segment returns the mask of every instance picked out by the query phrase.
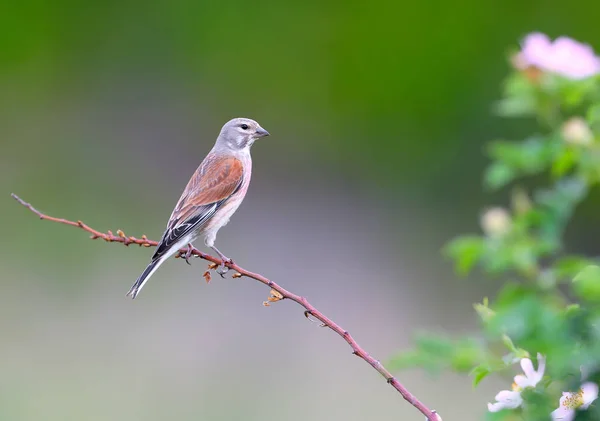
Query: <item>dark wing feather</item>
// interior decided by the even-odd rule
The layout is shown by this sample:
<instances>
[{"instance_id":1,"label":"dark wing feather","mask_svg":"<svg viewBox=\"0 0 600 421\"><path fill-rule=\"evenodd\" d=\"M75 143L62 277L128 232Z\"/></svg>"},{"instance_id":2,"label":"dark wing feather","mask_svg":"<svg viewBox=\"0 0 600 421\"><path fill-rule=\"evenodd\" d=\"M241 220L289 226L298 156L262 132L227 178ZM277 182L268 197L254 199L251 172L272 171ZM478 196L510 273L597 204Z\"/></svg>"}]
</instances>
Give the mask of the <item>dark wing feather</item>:
<instances>
[{"instance_id":1,"label":"dark wing feather","mask_svg":"<svg viewBox=\"0 0 600 421\"><path fill-rule=\"evenodd\" d=\"M159 258L176 243L190 233L198 229L208 221L229 197L240 188L243 180L243 164L239 159L232 157L225 157L209 154L198 168L186 187L173 211L168 223L167 228L152 258L155 259Z\"/></svg>"}]
</instances>

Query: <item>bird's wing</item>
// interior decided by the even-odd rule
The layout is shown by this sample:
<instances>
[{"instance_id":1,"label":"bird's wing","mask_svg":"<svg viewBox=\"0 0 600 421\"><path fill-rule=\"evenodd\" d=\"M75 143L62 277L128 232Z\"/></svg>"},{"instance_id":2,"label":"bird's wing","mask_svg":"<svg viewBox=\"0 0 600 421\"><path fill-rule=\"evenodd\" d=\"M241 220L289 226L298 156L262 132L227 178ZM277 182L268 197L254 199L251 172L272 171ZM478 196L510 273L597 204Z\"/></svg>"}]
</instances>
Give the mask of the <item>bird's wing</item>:
<instances>
[{"instance_id":1,"label":"bird's wing","mask_svg":"<svg viewBox=\"0 0 600 421\"><path fill-rule=\"evenodd\" d=\"M201 226L211 217L224 202L228 198L240 188L243 180L243 163L235 157L226 157L209 154L196 171L188 183L172 213L165 232L152 259L159 258L176 243L181 239Z\"/></svg>"}]
</instances>

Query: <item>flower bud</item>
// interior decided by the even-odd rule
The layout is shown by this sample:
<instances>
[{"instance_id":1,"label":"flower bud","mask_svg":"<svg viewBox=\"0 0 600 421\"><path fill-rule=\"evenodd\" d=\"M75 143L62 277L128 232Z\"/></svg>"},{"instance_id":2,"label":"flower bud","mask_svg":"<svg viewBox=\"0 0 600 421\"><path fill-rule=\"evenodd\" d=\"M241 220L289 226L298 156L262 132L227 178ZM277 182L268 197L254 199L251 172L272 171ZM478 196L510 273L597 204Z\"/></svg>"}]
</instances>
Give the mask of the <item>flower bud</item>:
<instances>
[{"instance_id":1,"label":"flower bud","mask_svg":"<svg viewBox=\"0 0 600 421\"><path fill-rule=\"evenodd\" d=\"M505 235L510 229L512 224L511 216L506 209L499 207L495 207L489 209L484 212L481 218L481 226L485 234L493 237Z\"/></svg>"},{"instance_id":2,"label":"flower bud","mask_svg":"<svg viewBox=\"0 0 600 421\"><path fill-rule=\"evenodd\" d=\"M590 128L584 119L580 117L573 117L564 123L561 130L563 138L567 142L572 144L583 145L588 145L592 143L594 135Z\"/></svg>"}]
</instances>

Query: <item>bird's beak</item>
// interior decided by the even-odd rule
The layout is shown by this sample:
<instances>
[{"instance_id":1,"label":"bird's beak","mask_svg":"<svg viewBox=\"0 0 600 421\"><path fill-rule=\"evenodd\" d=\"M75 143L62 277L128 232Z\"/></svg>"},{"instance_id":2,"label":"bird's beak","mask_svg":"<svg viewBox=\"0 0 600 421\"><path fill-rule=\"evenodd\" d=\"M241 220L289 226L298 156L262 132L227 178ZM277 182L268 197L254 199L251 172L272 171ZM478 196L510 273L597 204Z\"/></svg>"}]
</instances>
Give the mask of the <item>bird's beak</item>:
<instances>
[{"instance_id":1,"label":"bird's beak","mask_svg":"<svg viewBox=\"0 0 600 421\"><path fill-rule=\"evenodd\" d=\"M256 137L259 138L265 137L270 135L269 132L261 127L259 127L256 131Z\"/></svg>"}]
</instances>

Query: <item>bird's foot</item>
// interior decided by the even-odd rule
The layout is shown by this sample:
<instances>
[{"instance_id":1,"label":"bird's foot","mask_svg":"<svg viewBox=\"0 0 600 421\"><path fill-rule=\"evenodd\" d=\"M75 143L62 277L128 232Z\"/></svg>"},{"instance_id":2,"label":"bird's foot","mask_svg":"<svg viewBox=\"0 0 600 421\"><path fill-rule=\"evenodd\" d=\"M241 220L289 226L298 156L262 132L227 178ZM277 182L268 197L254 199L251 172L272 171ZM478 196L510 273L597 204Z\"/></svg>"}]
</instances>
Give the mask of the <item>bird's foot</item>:
<instances>
[{"instance_id":1,"label":"bird's foot","mask_svg":"<svg viewBox=\"0 0 600 421\"><path fill-rule=\"evenodd\" d=\"M217 268L216 271L222 278L224 278L224 274L227 273L229 269L226 265L226 264L230 264L229 265L233 264L233 260L224 255L221 251L213 245L209 246L214 250L221 260L221 263L218 270Z\"/></svg>"},{"instance_id":2,"label":"bird's foot","mask_svg":"<svg viewBox=\"0 0 600 421\"><path fill-rule=\"evenodd\" d=\"M228 264L233 264L233 260L224 256L222 256L222 261L219 267L216 271L222 278L225 278L225 274L229 271L229 267L226 266L226 262Z\"/></svg>"},{"instance_id":3,"label":"bird's foot","mask_svg":"<svg viewBox=\"0 0 600 421\"><path fill-rule=\"evenodd\" d=\"M183 256L183 257L188 265L192 265L191 264L189 261L189 260L193 253L194 248L192 244L190 243L188 243L188 247L186 252Z\"/></svg>"}]
</instances>

